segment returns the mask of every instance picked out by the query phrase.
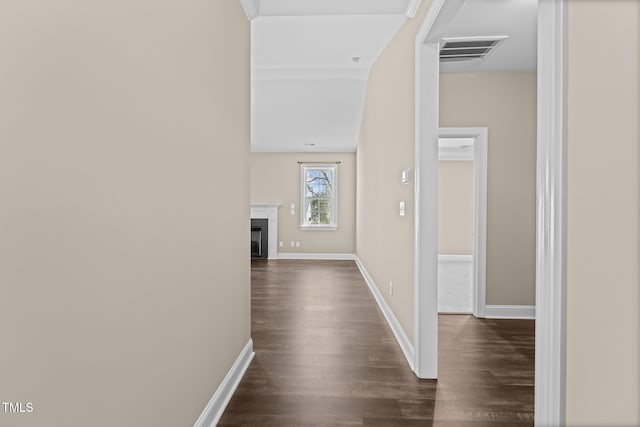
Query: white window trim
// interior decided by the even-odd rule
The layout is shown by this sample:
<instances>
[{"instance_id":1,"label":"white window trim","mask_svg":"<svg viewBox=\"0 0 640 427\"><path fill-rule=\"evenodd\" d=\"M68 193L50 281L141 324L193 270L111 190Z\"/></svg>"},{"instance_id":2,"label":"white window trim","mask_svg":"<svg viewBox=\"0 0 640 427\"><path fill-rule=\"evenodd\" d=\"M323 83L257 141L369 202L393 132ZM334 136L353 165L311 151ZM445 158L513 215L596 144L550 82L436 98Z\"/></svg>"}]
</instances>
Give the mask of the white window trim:
<instances>
[{"instance_id":1,"label":"white window trim","mask_svg":"<svg viewBox=\"0 0 640 427\"><path fill-rule=\"evenodd\" d=\"M332 231L337 230L338 226L338 164L316 163L301 163L300 168L300 207L299 211L300 217L300 226L302 230L309 231ZM328 169L332 170L333 176L333 198L334 202L332 206L332 223L324 225L313 225L305 224L305 209L306 179L306 169Z\"/></svg>"}]
</instances>

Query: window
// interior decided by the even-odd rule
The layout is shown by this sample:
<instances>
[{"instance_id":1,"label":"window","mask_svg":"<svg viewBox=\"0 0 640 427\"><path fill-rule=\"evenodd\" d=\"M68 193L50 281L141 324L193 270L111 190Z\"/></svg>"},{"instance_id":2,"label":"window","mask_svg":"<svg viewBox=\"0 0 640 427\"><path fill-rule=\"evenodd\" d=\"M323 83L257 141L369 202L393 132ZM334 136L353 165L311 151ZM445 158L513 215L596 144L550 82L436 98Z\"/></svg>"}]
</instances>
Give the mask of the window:
<instances>
[{"instance_id":1,"label":"window","mask_svg":"<svg viewBox=\"0 0 640 427\"><path fill-rule=\"evenodd\" d=\"M337 226L337 164L332 165L316 164L309 164L303 163L301 166L301 178L302 196L300 213L301 217L301 228L308 229L335 230Z\"/></svg>"}]
</instances>

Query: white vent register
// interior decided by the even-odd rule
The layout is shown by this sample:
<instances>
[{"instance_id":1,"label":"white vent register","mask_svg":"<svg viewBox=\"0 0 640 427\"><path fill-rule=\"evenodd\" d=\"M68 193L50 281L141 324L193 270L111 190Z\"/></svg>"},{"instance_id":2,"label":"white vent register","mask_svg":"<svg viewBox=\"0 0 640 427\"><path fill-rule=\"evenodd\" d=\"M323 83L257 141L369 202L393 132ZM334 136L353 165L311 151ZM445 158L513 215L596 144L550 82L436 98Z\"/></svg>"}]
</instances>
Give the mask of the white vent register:
<instances>
[{"instance_id":1,"label":"white vent register","mask_svg":"<svg viewBox=\"0 0 640 427\"><path fill-rule=\"evenodd\" d=\"M509 37L507 36L485 36L481 37L465 37L443 38L440 49L440 62L481 61L497 47L501 43Z\"/></svg>"}]
</instances>

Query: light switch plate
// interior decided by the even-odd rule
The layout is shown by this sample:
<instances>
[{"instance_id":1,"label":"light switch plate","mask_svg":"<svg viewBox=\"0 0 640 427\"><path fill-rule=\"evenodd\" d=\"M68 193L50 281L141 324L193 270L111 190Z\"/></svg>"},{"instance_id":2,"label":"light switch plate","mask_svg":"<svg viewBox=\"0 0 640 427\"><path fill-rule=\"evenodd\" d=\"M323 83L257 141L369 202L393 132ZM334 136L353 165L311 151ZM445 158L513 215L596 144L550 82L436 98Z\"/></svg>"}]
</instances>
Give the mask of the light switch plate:
<instances>
[{"instance_id":1,"label":"light switch plate","mask_svg":"<svg viewBox=\"0 0 640 427\"><path fill-rule=\"evenodd\" d=\"M405 216L406 209L405 208L405 202L403 201L401 201L399 205L399 215L401 216Z\"/></svg>"},{"instance_id":2,"label":"light switch plate","mask_svg":"<svg viewBox=\"0 0 640 427\"><path fill-rule=\"evenodd\" d=\"M411 179L410 177L411 173L411 170L408 168L402 171L401 180L403 184L409 184Z\"/></svg>"}]
</instances>

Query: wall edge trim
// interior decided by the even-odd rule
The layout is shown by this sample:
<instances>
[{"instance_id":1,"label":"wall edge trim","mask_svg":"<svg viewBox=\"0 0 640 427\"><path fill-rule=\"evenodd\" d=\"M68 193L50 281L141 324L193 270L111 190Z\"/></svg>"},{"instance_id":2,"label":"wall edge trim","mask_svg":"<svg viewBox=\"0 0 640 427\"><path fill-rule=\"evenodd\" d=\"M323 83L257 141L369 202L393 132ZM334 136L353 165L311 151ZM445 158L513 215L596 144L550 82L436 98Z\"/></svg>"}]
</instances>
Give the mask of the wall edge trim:
<instances>
[{"instance_id":1,"label":"wall edge trim","mask_svg":"<svg viewBox=\"0 0 640 427\"><path fill-rule=\"evenodd\" d=\"M484 318L493 319L528 319L535 320L535 313L536 309L534 305L485 305L484 314L485 312Z\"/></svg>"},{"instance_id":2,"label":"wall edge trim","mask_svg":"<svg viewBox=\"0 0 640 427\"><path fill-rule=\"evenodd\" d=\"M278 258L276 259L283 260L346 260L355 261L357 255L350 253L278 253Z\"/></svg>"}]
</instances>

